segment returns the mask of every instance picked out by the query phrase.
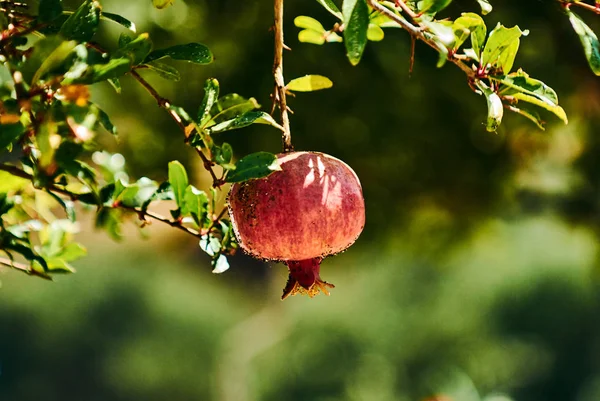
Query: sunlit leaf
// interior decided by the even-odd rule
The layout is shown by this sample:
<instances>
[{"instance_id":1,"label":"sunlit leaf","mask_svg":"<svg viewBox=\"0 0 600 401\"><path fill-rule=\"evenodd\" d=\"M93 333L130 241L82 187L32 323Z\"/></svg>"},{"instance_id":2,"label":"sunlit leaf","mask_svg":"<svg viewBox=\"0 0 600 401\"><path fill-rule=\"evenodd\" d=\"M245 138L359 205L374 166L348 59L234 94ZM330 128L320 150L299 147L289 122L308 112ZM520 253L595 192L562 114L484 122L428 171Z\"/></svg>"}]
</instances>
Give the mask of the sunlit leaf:
<instances>
[{"instance_id":1,"label":"sunlit leaf","mask_svg":"<svg viewBox=\"0 0 600 401\"><path fill-rule=\"evenodd\" d=\"M213 126L208 129L211 134L242 128L250 125L256 123L270 125L282 130L284 129L267 113L260 111L249 111L233 119L224 121Z\"/></svg>"},{"instance_id":2,"label":"sunlit leaf","mask_svg":"<svg viewBox=\"0 0 600 401\"><path fill-rule=\"evenodd\" d=\"M184 198L186 189L188 186L188 178L187 173L184 166L180 162L176 161L173 161L168 164L168 172L169 182L171 185L177 205L181 209L184 205Z\"/></svg>"},{"instance_id":3,"label":"sunlit leaf","mask_svg":"<svg viewBox=\"0 0 600 401\"><path fill-rule=\"evenodd\" d=\"M371 23L370 23L368 27L367 35L367 39L371 41L379 41L383 40L385 35L384 32L381 27L375 24Z\"/></svg>"},{"instance_id":4,"label":"sunlit leaf","mask_svg":"<svg viewBox=\"0 0 600 401\"><path fill-rule=\"evenodd\" d=\"M199 125L202 127L210 120L211 116L211 110L213 106L218 99L220 90L219 83L216 79L212 78L207 79L204 85L204 97L201 105L199 109L198 118Z\"/></svg>"},{"instance_id":5,"label":"sunlit leaf","mask_svg":"<svg viewBox=\"0 0 600 401\"><path fill-rule=\"evenodd\" d=\"M153 6L158 9L162 9L166 8L170 6L174 3L175 0L152 0Z\"/></svg>"},{"instance_id":6,"label":"sunlit leaf","mask_svg":"<svg viewBox=\"0 0 600 401\"><path fill-rule=\"evenodd\" d=\"M477 0L480 6L482 11L482 15L486 15L490 13L493 9L492 5L490 4L488 0Z\"/></svg>"},{"instance_id":7,"label":"sunlit leaf","mask_svg":"<svg viewBox=\"0 0 600 401\"><path fill-rule=\"evenodd\" d=\"M230 171L226 178L226 182L239 182L266 177L275 171L280 171L281 169L276 155L266 152L257 152L244 157L236 163L236 170Z\"/></svg>"},{"instance_id":8,"label":"sunlit leaf","mask_svg":"<svg viewBox=\"0 0 600 401\"><path fill-rule=\"evenodd\" d=\"M306 29L310 29L315 31L324 33L325 29L321 23L317 20L311 17L305 16L299 16L294 19L294 23L297 27Z\"/></svg>"},{"instance_id":9,"label":"sunlit leaf","mask_svg":"<svg viewBox=\"0 0 600 401\"><path fill-rule=\"evenodd\" d=\"M320 90L330 88L333 86L333 82L329 78L319 75L306 75L306 76L298 78L293 79L286 85L286 89L292 91L304 92L308 92Z\"/></svg>"},{"instance_id":10,"label":"sunlit leaf","mask_svg":"<svg viewBox=\"0 0 600 401\"><path fill-rule=\"evenodd\" d=\"M324 44L326 40L324 34L320 33L320 32L308 29L304 29L298 33L298 40L303 43L309 43L313 44L320 45Z\"/></svg>"},{"instance_id":11,"label":"sunlit leaf","mask_svg":"<svg viewBox=\"0 0 600 401\"><path fill-rule=\"evenodd\" d=\"M516 100L527 102L542 108L554 114L566 124L568 124L568 119L566 114L563 108L557 105L551 105L546 102L541 100L537 97L533 96L523 93L516 93L512 95Z\"/></svg>"}]
</instances>

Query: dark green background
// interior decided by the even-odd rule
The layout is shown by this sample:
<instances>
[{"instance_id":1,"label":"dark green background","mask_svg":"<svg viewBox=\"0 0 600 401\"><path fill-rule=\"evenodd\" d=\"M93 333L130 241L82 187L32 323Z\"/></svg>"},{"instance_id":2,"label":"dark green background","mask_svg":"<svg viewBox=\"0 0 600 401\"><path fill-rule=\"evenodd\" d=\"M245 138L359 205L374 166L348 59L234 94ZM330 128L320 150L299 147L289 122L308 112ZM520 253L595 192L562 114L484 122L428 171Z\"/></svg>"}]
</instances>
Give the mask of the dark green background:
<instances>
[{"instance_id":1,"label":"dark green background","mask_svg":"<svg viewBox=\"0 0 600 401\"><path fill-rule=\"evenodd\" d=\"M598 293L599 164L600 81L588 69L578 39L555 1L492 0L496 10L485 18L490 30L498 21L530 30L514 64L556 89L571 122L567 127L549 115L546 133L522 118L509 113L497 134L485 132L486 102L469 89L464 74L452 65L436 69L437 53L419 43L412 77L408 75L410 40L404 31L387 29L385 41L368 45L361 65L350 67L341 44L318 46L298 43L293 17L310 14L329 28L335 21L313 0L287 0L286 42L294 50L285 54L286 78L318 73L332 78L334 88L291 98L293 140L297 149L325 151L350 163L362 180L367 208L367 223L363 236L347 253L323 262L322 277L338 285L330 297L278 299L287 277L283 265L267 265L239 255L233 258L231 270L219 276L211 274L209 261L192 238L156 224L144 230L151 238L143 241L132 223L120 245L93 230L92 222L82 222L82 239L91 254L77 265L78 273L51 284L9 272L0 276L0 400L8 401L309 400L409 401L443 393L454 401L594 401L600 399L600 300ZM272 4L266 0L177 1L166 11L153 10L149 1L105 0L103 10L119 13L137 22L139 32L150 32L156 48L198 40L214 51L217 61L206 67L177 63L184 77L176 84L145 74L162 95L194 113L201 101L204 79L218 77L223 91L254 97L269 110L272 85ZM111 115L121 134L118 142L103 132L97 142L126 156L131 176L165 180L167 161L182 160L199 188L210 182L194 152L185 146L178 128L135 81L125 77L121 96L105 84L94 86L93 99ZM278 131L263 125L218 136L233 145L237 157L258 150L280 151ZM108 47L115 46L121 28L105 22L98 40ZM442 15L456 17L463 11L477 10L477 2L456 0ZM580 12L593 27L597 16Z\"/></svg>"}]
</instances>

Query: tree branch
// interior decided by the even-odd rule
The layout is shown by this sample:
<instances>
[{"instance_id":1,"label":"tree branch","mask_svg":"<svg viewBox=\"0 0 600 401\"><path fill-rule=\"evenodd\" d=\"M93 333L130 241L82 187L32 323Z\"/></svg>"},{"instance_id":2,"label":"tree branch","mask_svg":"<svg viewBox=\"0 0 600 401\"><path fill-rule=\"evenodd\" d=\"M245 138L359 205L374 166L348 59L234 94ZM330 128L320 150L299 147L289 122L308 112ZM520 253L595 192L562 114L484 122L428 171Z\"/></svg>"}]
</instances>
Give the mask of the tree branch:
<instances>
[{"instance_id":1,"label":"tree branch","mask_svg":"<svg viewBox=\"0 0 600 401\"><path fill-rule=\"evenodd\" d=\"M378 0L367 0L368 4L374 9L396 22L414 38L422 41L437 51L439 46L432 40L426 37L423 30L419 27L412 24L386 7L380 4ZM466 74L468 78L472 79L476 78L476 74L474 70L466 64L452 55L447 58L448 60L457 66ZM410 10L410 15L412 19L418 17L407 7L403 0L396 1L401 8Z\"/></svg>"},{"instance_id":2,"label":"tree branch","mask_svg":"<svg viewBox=\"0 0 600 401\"><path fill-rule=\"evenodd\" d=\"M282 125L284 129L282 134L283 150L285 152L293 151L293 146L291 140L291 134L288 110L286 98L285 80L283 74L283 60L284 38L283 27L284 5L284 0L274 0L274 12L275 16L274 23L274 33L275 39L273 72L275 84L274 97L275 102L277 102L280 112Z\"/></svg>"},{"instance_id":3,"label":"tree branch","mask_svg":"<svg viewBox=\"0 0 600 401\"><path fill-rule=\"evenodd\" d=\"M171 108L171 104L169 100L163 97L136 71L132 70L130 73L154 98L160 107L166 110L182 131L187 138L189 134L180 116ZM202 160L205 168L210 174L213 181L213 187L219 187L224 183L218 179L212 167L214 165L199 148L195 149Z\"/></svg>"},{"instance_id":4,"label":"tree branch","mask_svg":"<svg viewBox=\"0 0 600 401\"><path fill-rule=\"evenodd\" d=\"M563 6L564 7L568 9L568 8L572 6L576 6L580 7L584 9L600 15L600 4L596 2L595 5L588 4L583 2L584 1L574 1L558 0Z\"/></svg>"},{"instance_id":5,"label":"tree branch","mask_svg":"<svg viewBox=\"0 0 600 401\"><path fill-rule=\"evenodd\" d=\"M31 267L21 263L15 262L9 259L5 258L0 258L0 265L2 265L20 271L29 275L33 275L52 281L50 277L44 274L41 274L32 269Z\"/></svg>"},{"instance_id":6,"label":"tree branch","mask_svg":"<svg viewBox=\"0 0 600 401\"><path fill-rule=\"evenodd\" d=\"M131 207L116 203L113 207L132 211L137 213L140 220L145 221L147 217L183 231L198 238L202 237L202 235L199 231L183 225L178 220L171 220L157 213L146 210L145 211L140 208ZM55 185L53 183L44 189L67 197L73 201L77 201L82 196L87 194L83 193L75 193ZM0 171L4 171L9 173L12 175L32 181L33 176L15 166L0 164Z\"/></svg>"}]
</instances>

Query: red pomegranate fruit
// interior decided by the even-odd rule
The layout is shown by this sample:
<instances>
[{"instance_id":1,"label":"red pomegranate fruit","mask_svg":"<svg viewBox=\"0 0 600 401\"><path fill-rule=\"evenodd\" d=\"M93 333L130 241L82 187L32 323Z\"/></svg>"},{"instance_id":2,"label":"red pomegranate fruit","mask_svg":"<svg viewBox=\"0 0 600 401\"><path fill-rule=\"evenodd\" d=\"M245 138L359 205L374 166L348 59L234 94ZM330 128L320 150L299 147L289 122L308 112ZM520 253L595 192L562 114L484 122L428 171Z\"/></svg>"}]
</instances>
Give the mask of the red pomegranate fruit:
<instances>
[{"instance_id":1,"label":"red pomegranate fruit","mask_svg":"<svg viewBox=\"0 0 600 401\"><path fill-rule=\"evenodd\" d=\"M289 277L282 299L295 294L306 294L312 297L321 291L329 296L328 289L335 286L320 280L320 263L323 258L343 251L353 244L363 229L365 221L365 208L361 185L355 172L344 162L326 154L315 152L291 152L277 155L281 169L264 178L233 185L229 195L229 210L235 234L241 248L254 257L285 262L289 269Z\"/></svg>"}]
</instances>

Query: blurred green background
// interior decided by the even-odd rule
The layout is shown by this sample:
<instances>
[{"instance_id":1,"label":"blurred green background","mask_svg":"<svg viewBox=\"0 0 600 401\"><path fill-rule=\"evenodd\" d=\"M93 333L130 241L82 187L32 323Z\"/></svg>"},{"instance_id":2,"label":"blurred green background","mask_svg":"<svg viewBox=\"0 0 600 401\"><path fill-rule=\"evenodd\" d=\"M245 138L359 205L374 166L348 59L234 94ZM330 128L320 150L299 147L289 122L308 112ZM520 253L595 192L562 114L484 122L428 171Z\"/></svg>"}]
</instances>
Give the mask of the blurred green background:
<instances>
[{"instance_id":1,"label":"blurred green background","mask_svg":"<svg viewBox=\"0 0 600 401\"><path fill-rule=\"evenodd\" d=\"M88 246L89 256L77 265L78 273L50 283L2 270L0 296L0 401L156 401L160 400L271 401L400 401L432 399L458 401L598 401L600 397L600 305L598 272L600 220L600 81L588 70L578 39L555 1L509 0L492 2L497 8L485 18L489 28L499 21L532 31L522 42L516 64L556 89L571 121L567 127L550 117L546 133L517 115L507 115L497 135L485 132L486 102L470 91L463 73L451 65L435 69L436 53L418 44L413 75L408 74L410 39L405 32L389 29L383 42L369 44L362 64L351 68L340 44L317 46L298 43L292 21L296 15L311 15L330 27L335 21L314 1L287 0L287 14L285 74L288 79L311 73L331 77L334 88L291 98L293 139L297 149L325 151L350 163L362 180L367 208L367 227L359 240L348 252L323 262L322 278L337 285L330 297L279 299L287 275L284 265L269 265L237 254L228 273L212 275L208 257L199 250L195 240L158 223L144 229L146 240L131 223L121 244L93 231L93 221L83 222L81 240ZM193 112L200 105L204 79L217 76L223 91L254 97L268 109L272 80L272 1L264 0L175 1L175 5L161 12L152 8L149 0L104 0L104 10L121 14L137 22L139 32L150 32L157 48L196 40L211 46L217 60L207 68L178 63L184 79L176 84L145 74L162 95ZM167 162L178 158L187 166L197 187L208 187L209 181L193 151L184 145L177 127L135 81L125 78L120 96L107 85L94 86L93 100L110 114L121 132L119 142L102 132L98 142L127 158L131 176L165 180ZM257 150L278 151L281 143L277 131L263 125L221 135L234 146L237 157ZM99 40L108 47L115 46L120 28L104 23ZM444 15L457 17L461 11L477 10L476 0L455 1ZM593 27L596 15L583 15Z\"/></svg>"}]
</instances>

